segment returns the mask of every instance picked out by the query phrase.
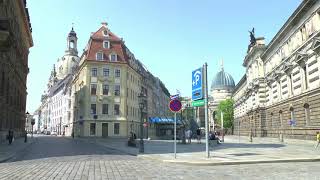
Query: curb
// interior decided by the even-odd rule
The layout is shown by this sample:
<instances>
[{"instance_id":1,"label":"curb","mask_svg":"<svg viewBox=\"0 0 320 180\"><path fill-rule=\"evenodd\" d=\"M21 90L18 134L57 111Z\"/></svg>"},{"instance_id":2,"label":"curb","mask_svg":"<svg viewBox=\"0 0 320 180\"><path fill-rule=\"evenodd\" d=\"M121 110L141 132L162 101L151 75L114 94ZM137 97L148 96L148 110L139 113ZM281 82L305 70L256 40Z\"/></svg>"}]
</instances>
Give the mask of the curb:
<instances>
[{"instance_id":1,"label":"curb","mask_svg":"<svg viewBox=\"0 0 320 180\"><path fill-rule=\"evenodd\" d=\"M30 147L28 146L30 146L34 143L34 139L32 142L28 143L28 145L27 145L23 148L18 151L13 153L7 157L3 159L0 159L0 163L3 163L8 161L12 159L18 155L20 153L24 151L28 148Z\"/></svg>"},{"instance_id":2,"label":"curb","mask_svg":"<svg viewBox=\"0 0 320 180\"><path fill-rule=\"evenodd\" d=\"M158 161L165 163L173 163L177 164L190 165L195 166L193 165L202 166L212 166L231 165L251 164L274 163L278 163L297 162L316 162L320 161L320 158L312 158L314 159L309 158L289 159L268 160L255 160L239 161L235 161L215 162L197 161L193 161L173 160L165 160L153 157L141 155L139 155L138 158L145 159L153 160Z\"/></svg>"}]
</instances>

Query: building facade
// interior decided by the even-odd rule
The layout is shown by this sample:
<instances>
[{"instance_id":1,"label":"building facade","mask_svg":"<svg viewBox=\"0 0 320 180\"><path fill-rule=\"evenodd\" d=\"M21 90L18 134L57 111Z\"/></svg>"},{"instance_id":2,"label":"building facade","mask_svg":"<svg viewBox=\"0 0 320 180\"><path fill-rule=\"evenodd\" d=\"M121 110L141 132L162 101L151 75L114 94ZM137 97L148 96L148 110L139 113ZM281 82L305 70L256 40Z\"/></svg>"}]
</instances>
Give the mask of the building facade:
<instances>
[{"instance_id":1,"label":"building facade","mask_svg":"<svg viewBox=\"0 0 320 180\"><path fill-rule=\"evenodd\" d=\"M41 126L40 128L43 133L47 134L54 133L58 135L65 135L70 136L73 129L72 125L73 125L71 117L71 89L72 81L74 74L77 70L80 59L78 56L77 45L77 35L73 28L72 28L67 37L67 47L63 56L57 60L57 63L53 67L47 86L47 88L43 95L42 94L40 109L39 107L40 118L39 118Z\"/></svg>"},{"instance_id":2,"label":"building facade","mask_svg":"<svg viewBox=\"0 0 320 180\"><path fill-rule=\"evenodd\" d=\"M106 23L102 23L102 26L96 32L91 35L87 46L81 58L78 70L72 82L72 103L73 110L72 117L74 121L74 133L76 136L121 137L128 137L131 131L139 135L139 131L141 114L139 109L138 96L141 91L147 96L146 104L143 110L144 121L147 121L147 116L154 114L161 113L166 114L167 108L163 109L167 103L169 98L169 94L163 83L159 79L154 77L133 54L125 45L123 40L110 31Z\"/></svg>"},{"instance_id":3,"label":"building facade","mask_svg":"<svg viewBox=\"0 0 320 180\"><path fill-rule=\"evenodd\" d=\"M255 38L253 32L251 32L251 42L248 48L248 52L244 60L243 65L246 69L246 73L237 85L233 94L233 98L235 101L235 118L234 122L235 128L235 132L243 135L264 136L306 139L313 139L316 132L320 127L320 109L319 105L320 99L320 82L319 78L320 74L320 60L319 56L320 48L320 1L314 0L304 0L294 12L268 45L265 45L264 38Z\"/></svg>"},{"instance_id":4,"label":"building facade","mask_svg":"<svg viewBox=\"0 0 320 180\"><path fill-rule=\"evenodd\" d=\"M9 129L13 130L15 136L23 135L25 128L26 114L26 106L27 88L26 83L29 70L28 65L28 60L29 48L33 46L33 42L31 32L32 30L28 10L25 0L17 0L15 1L0 1L0 142L4 141Z\"/></svg>"}]
</instances>

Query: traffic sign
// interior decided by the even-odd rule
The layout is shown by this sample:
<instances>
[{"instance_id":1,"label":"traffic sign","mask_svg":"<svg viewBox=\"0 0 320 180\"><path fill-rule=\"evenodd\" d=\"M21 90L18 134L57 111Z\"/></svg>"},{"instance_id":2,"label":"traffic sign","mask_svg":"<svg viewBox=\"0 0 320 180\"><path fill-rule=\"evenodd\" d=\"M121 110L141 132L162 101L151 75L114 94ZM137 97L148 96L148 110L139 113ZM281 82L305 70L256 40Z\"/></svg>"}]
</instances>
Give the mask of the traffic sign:
<instances>
[{"instance_id":1,"label":"traffic sign","mask_svg":"<svg viewBox=\"0 0 320 180\"><path fill-rule=\"evenodd\" d=\"M289 125L294 126L296 125L296 121L294 120L289 120Z\"/></svg>"},{"instance_id":2,"label":"traffic sign","mask_svg":"<svg viewBox=\"0 0 320 180\"><path fill-rule=\"evenodd\" d=\"M205 104L205 100L203 99L200 100L192 101L192 106L194 107L198 107L206 105Z\"/></svg>"},{"instance_id":3,"label":"traffic sign","mask_svg":"<svg viewBox=\"0 0 320 180\"><path fill-rule=\"evenodd\" d=\"M169 104L169 107L171 111L176 112L180 111L182 107L182 105L180 101L176 99L172 100L171 100Z\"/></svg>"},{"instance_id":4,"label":"traffic sign","mask_svg":"<svg viewBox=\"0 0 320 180\"><path fill-rule=\"evenodd\" d=\"M179 98L179 94L175 94L177 95L171 95L170 98L171 100L178 99Z\"/></svg>"},{"instance_id":5,"label":"traffic sign","mask_svg":"<svg viewBox=\"0 0 320 180\"><path fill-rule=\"evenodd\" d=\"M202 68L199 68L192 72L192 100L196 100L201 99L203 98L203 94L202 81Z\"/></svg>"}]
</instances>

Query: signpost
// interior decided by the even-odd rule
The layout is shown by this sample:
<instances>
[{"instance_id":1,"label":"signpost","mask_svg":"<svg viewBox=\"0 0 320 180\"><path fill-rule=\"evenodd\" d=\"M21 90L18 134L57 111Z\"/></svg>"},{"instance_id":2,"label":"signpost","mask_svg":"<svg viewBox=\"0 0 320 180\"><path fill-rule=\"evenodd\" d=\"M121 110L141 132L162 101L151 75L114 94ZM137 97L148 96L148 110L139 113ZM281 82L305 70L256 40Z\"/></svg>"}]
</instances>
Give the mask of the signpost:
<instances>
[{"instance_id":1,"label":"signpost","mask_svg":"<svg viewBox=\"0 0 320 180\"><path fill-rule=\"evenodd\" d=\"M199 68L193 71L192 74L192 101L193 99L192 106L194 107L205 106L205 123L206 149L206 153L208 159L210 157L209 148L209 138L208 140L209 132L208 113L208 92L207 73L207 63L205 63L202 68Z\"/></svg>"},{"instance_id":2,"label":"signpost","mask_svg":"<svg viewBox=\"0 0 320 180\"><path fill-rule=\"evenodd\" d=\"M202 73L202 68L199 68L192 72L192 100L194 100L203 99L203 90Z\"/></svg>"},{"instance_id":3,"label":"signpost","mask_svg":"<svg viewBox=\"0 0 320 180\"><path fill-rule=\"evenodd\" d=\"M182 107L182 106L181 102L177 99L173 99L175 100L171 100L169 104L169 107L172 112L174 112L174 116L175 114L174 119L174 158L176 158L176 121L177 123L176 118L176 113L180 111Z\"/></svg>"}]
</instances>

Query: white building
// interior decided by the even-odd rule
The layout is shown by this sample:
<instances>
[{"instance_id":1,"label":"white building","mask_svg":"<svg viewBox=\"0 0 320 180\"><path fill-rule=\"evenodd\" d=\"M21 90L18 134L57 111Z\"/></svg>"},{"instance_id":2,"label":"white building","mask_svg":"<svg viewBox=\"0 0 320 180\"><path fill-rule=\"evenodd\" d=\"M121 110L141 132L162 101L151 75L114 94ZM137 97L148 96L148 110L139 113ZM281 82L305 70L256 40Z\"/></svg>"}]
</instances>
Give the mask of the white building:
<instances>
[{"instance_id":1,"label":"white building","mask_svg":"<svg viewBox=\"0 0 320 180\"><path fill-rule=\"evenodd\" d=\"M320 0L304 0L289 18L268 45L266 45L263 38L255 38L252 33L251 42L249 46L247 54L244 58L243 65L246 69L246 73L237 85L233 94L233 98L235 102L234 119L235 131L243 135L278 137L308 139L313 139L320 126L319 118L320 114L319 101L320 103L320 83L319 79L320 75L319 71L320 65L319 61L320 47Z\"/></svg>"},{"instance_id":2,"label":"white building","mask_svg":"<svg viewBox=\"0 0 320 180\"><path fill-rule=\"evenodd\" d=\"M63 57L59 58L57 62L54 66L47 86L47 90L42 97L42 104L40 110L40 120L43 125L41 128L41 131L47 131L56 133L59 135L71 135L72 131L71 108L71 83L74 72L75 72L79 62L77 47L77 37L75 32L72 28L67 38L67 48Z\"/></svg>"}]
</instances>

